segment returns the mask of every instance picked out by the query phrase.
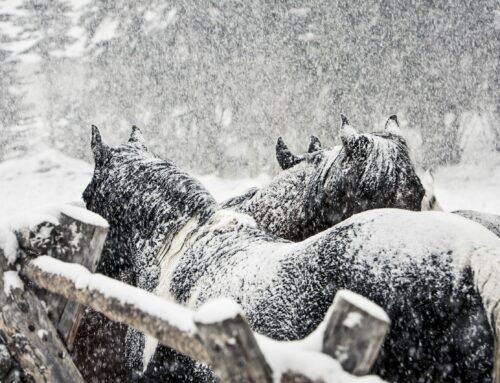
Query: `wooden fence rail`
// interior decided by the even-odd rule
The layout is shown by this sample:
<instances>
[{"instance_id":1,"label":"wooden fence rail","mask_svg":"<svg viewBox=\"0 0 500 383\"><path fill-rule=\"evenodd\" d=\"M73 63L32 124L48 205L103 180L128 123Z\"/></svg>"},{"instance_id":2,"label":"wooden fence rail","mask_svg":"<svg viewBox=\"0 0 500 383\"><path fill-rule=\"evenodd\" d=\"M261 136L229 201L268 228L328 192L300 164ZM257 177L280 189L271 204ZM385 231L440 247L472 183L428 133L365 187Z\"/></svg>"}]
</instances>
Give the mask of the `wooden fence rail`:
<instances>
[{"instance_id":1,"label":"wooden fence rail","mask_svg":"<svg viewBox=\"0 0 500 383\"><path fill-rule=\"evenodd\" d=\"M273 342L279 349L285 359L287 353L301 354L307 360L321 359L324 363L319 365L316 375L311 377L305 374L300 365L281 366L281 382L303 382L332 381L332 370L339 374L343 373L337 361L320 352L301 349L300 343L288 342L277 342L267 339L263 342L261 336L256 337L250 329L247 322L241 312L231 311L214 321L196 320L201 316L183 307L140 289L98 274L93 274L79 265L65 263L50 257L40 257L22 267L22 273L41 287L99 311L112 320L119 321L159 340L162 344L172 348L192 358L210 365L220 382L271 382L275 372L267 360L266 349L261 349L259 345ZM379 350L375 347L356 350L356 354L370 353L360 358L361 363L366 364L366 360L373 360ZM384 332L389 324L366 312L361 320L370 323L372 316L378 323L366 331L372 331L375 327L379 341L380 323L384 323ZM342 302L349 301L355 313L365 309L348 300L353 293L341 292ZM357 329L361 338L366 339L365 327ZM334 309L326 323L339 316ZM335 339L326 339L325 344L339 344ZM330 331L324 335L335 338L336 334ZM224 311L224 305L210 311ZM342 304L344 310L340 317L349 310ZM112 292L119 292L115 297Z\"/></svg>"}]
</instances>

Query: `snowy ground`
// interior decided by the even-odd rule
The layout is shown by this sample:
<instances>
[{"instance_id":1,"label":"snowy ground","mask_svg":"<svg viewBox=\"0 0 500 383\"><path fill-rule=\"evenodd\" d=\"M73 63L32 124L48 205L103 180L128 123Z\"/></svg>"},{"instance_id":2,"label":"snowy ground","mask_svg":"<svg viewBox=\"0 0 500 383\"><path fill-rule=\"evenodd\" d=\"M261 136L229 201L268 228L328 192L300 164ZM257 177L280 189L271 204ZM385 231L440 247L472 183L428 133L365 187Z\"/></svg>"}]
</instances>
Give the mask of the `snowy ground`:
<instances>
[{"instance_id":1,"label":"snowy ground","mask_svg":"<svg viewBox=\"0 0 500 383\"><path fill-rule=\"evenodd\" d=\"M24 213L24 211L61 203L81 200L81 193L91 179L93 166L87 163L70 158L54 150L44 150L37 154L24 158L5 161L0 163L0 221L5 220L12 216ZM439 201L445 210L470 209L500 214L500 157L497 162L490 162L487 167L476 165L461 165L438 169L435 174L436 182L436 194ZM269 181L270 177L264 174L254 179L222 179L212 175L198 177L219 201L241 193L254 186L260 186Z\"/></svg>"}]
</instances>

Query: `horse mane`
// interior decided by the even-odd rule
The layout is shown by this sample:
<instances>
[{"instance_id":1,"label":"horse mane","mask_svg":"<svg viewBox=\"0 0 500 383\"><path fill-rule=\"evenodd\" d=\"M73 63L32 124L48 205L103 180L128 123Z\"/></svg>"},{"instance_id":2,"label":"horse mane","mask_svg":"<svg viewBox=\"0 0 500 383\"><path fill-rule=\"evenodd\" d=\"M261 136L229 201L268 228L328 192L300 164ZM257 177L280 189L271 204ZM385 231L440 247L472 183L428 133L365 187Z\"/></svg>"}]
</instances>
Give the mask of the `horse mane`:
<instances>
[{"instance_id":1,"label":"horse mane","mask_svg":"<svg viewBox=\"0 0 500 383\"><path fill-rule=\"evenodd\" d=\"M92 180L83 195L89 208L102 215L110 222L112 236L128 242L122 245L128 248L131 259L129 263L134 271L135 285L151 291L157 283L158 267L157 254L161 248L169 247L173 238L190 219L196 219L198 225L204 224L217 209L216 201L200 182L179 169L173 162L161 159L148 151L133 145L125 145L110 150L111 154L106 162L97 167Z\"/></svg>"},{"instance_id":2,"label":"horse mane","mask_svg":"<svg viewBox=\"0 0 500 383\"><path fill-rule=\"evenodd\" d=\"M393 207L419 211L421 210L422 200L425 194L425 190L417 174L410 156L410 152L405 140L401 136L390 133L378 133L373 135L371 149L368 153L363 175L361 176L358 191L359 196L366 196L367 191L376 193L377 197L373 199L376 203L375 207L384 207L378 205L384 198L391 203Z\"/></svg>"},{"instance_id":3,"label":"horse mane","mask_svg":"<svg viewBox=\"0 0 500 383\"><path fill-rule=\"evenodd\" d=\"M325 228L330 226L329 222L332 218L340 221L357 212L371 208L380 207L385 207L384 203L377 206L378 199L390 198L397 198L395 191L401 186L399 182L402 174L406 176L409 172L408 167L413 167L405 140L396 134L384 132L380 133L360 134L365 143L366 152L362 155L362 159L353 162L349 161L347 151L341 146L337 146L330 155L326 156L326 151L315 152L315 156L325 156L320 163L317 171L306 187L307 199L306 217L312 220L320 217L324 220ZM340 199L346 194L350 195L351 200L343 201L345 205L344 211L339 211L336 217L323 216L324 211L328 211L327 206L335 203L337 192ZM335 185L336 191L332 200L327 200L328 188L327 183ZM369 201L374 201L374 206L357 206L366 196ZM344 161L347 166L358 166L351 172L345 173ZM418 188L419 182L415 173L415 183L410 186ZM324 207L318 211L318 206Z\"/></svg>"}]
</instances>

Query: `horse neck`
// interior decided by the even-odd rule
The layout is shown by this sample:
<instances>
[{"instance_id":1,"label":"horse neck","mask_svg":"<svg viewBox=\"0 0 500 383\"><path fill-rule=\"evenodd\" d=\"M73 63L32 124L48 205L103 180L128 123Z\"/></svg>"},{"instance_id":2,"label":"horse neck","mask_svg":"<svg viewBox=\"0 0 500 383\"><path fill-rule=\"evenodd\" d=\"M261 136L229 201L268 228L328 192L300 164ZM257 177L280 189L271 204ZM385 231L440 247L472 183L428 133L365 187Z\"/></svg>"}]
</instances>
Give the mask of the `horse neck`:
<instances>
[{"instance_id":1,"label":"horse neck","mask_svg":"<svg viewBox=\"0 0 500 383\"><path fill-rule=\"evenodd\" d=\"M246 213L253 217L260 227L267 232L286 239L297 240L306 228L307 224L303 218L305 215L307 206L306 201L308 190L308 183L312 176L313 167L305 166L299 164L297 167L286 171L278 175L272 182L255 193L252 197L245 200L237 210L241 212Z\"/></svg>"},{"instance_id":2,"label":"horse neck","mask_svg":"<svg viewBox=\"0 0 500 383\"><path fill-rule=\"evenodd\" d=\"M345 210L346 206L349 202L339 198L350 193L347 192L351 185L350 181L346 182L346 178L350 179L354 175L350 174L346 175L343 171L347 167L341 164L347 160L344 151L339 147L333 149L333 153L324 158L321 164L307 167L307 171L300 183L301 192L299 197L301 200L301 207L300 216L294 220L287 221L285 225L293 225L290 230L294 230L298 234L293 238L288 238L296 241L303 240L324 230L345 219Z\"/></svg>"}]
</instances>

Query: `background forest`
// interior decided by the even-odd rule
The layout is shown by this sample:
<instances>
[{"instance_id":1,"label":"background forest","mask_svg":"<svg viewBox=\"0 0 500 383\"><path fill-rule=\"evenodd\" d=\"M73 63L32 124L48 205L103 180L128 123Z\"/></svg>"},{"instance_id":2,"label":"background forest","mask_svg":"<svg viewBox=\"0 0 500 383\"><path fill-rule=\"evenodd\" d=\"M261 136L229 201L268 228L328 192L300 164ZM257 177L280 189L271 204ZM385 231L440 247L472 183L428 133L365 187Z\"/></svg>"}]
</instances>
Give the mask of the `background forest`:
<instances>
[{"instance_id":1,"label":"background forest","mask_svg":"<svg viewBox=\"0 0 500 383\"><path fill-rule=\"evenodd\" d=\"M280 134L297 151L306 150L310 134L318 135L326 146L335 144L340 123L339 112L345 112L360 131L376 130L389 114L398 113L417 164L425 168L498 157L500 146L500 4L498 0L430 1L365 1L361 2L316 0L307 1L241 0L226 1L174 0L123 1L1 0L0 8L0 158L10 158L46 145L89 161L89 124L98 124L110 144L118 144L126 138L132 123L142 127L153 151L201 174L214 173L222 176L253 175L276 169L274 151L275 140Z\"/></svg>"}]
</instances>

